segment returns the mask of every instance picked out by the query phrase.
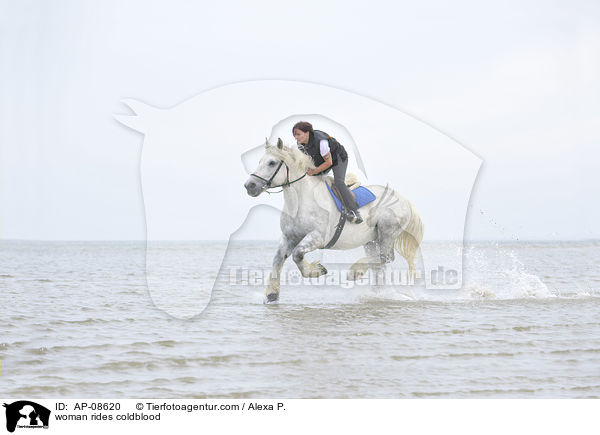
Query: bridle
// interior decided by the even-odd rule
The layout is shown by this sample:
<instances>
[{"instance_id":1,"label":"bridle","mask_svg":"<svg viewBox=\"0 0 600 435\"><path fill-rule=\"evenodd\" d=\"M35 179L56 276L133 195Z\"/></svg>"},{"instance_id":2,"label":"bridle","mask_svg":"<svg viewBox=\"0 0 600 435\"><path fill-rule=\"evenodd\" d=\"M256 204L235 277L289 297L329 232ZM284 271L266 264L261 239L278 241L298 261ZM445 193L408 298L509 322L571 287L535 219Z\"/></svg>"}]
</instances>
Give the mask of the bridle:
<instances>
[{"instance_id":1,"label":"bridle","mask_svg":"<svg viewBox=\"0 0 600 435\"><path fill-rule=\"evenodd\" d=\"M268 180L254 173L250 174L250 175L255 177L265 182L265 187L264 185L263 190L270 194L273 193L279 193L283 191L283 188L287 187L305 177L307 174L305 173L300 177L292 181L289 181L289 166L282 159L274 172ZM284 163L286 168L286 182L279 185L271 186L272 181L277 174L280 169ZM266 189L276 188L278 187L282 187L282 190L275 192L270 192Z\"/></svg>"}]
</instances>

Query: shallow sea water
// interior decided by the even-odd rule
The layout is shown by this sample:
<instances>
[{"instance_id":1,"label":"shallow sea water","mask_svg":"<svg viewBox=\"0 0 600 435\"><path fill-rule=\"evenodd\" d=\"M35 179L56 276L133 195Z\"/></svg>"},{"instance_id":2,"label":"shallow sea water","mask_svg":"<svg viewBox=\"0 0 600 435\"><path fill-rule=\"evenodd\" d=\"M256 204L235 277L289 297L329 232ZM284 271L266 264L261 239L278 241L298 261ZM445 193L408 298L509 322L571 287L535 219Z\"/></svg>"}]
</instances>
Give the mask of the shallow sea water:
<instances>
[{"instance_id":1,"label":"shallow sea water","mask_svg":"<svg viewBox=\"0 0 600 435\"><path fill-rule=\"evenodd\" d=\"M148 290L145 269L145 242L36 242L0 241L0 396L11 397L251 398L599 398L600 390L600 242L478 243L465 246L463 289L446 291L404 287L283 284L279 304L263 305L263 284L233 282L223 267L207 308L200 314L183 320L155 307ZM215 272L211 253L223 248L224 242L166 243L162 246L175 262L194 252L200 260L195 271L199 279ZM229 258L233 263L259 268L269 267L276 245L271 242L240 242ZM188 306L190 314L198 311L196 298L173 292L172 300L176 311Z\"/></svg>"}]
</instances>

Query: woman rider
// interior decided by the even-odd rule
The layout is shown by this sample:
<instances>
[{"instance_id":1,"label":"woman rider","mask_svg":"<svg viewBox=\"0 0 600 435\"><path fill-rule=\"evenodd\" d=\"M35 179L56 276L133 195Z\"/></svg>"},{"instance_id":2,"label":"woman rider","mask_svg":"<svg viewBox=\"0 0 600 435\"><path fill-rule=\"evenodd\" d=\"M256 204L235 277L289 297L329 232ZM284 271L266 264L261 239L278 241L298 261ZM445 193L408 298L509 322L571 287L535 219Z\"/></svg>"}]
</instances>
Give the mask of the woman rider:
<instances>
[{"instance_id":1,"label":"woman rider","mask_svg":"<svg viewBox=\"0 0 600 435\"><path fill-rule=\"evenodd\" d=\"M345 178L348 162L348 155L344 147L336 140L323 131L313 130L312 124L302 121L295 124L292 131L295 138L297 140L299 149L306 154L312 157L316 169L307 169L307 175L315 175L325 173L333 168L334 180L334 184L342 197L342 201L346 209L346 216L350 222L359 223L364 222L357 209L357 204L353 194L345 183Z\"/></svg>"}]
</instances>

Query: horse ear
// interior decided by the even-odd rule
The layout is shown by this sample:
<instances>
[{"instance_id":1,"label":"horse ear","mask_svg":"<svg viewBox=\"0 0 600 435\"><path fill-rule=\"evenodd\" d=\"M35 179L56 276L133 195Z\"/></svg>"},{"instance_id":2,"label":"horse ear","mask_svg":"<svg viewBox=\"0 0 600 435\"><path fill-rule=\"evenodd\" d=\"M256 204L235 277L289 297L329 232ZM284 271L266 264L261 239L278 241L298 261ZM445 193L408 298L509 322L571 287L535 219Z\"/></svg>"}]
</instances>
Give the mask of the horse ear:
<instances>
[{"instance_id":1,"label":"horse ear","mask_svg":"<svg viewBox=\"0 0 600 435\"><path fill-rule=\"evenodd\" d=\"M283 147L283 143L281 138L278 138L277 147L280 149L284 148Z\"/></svg>"}]
</instances>

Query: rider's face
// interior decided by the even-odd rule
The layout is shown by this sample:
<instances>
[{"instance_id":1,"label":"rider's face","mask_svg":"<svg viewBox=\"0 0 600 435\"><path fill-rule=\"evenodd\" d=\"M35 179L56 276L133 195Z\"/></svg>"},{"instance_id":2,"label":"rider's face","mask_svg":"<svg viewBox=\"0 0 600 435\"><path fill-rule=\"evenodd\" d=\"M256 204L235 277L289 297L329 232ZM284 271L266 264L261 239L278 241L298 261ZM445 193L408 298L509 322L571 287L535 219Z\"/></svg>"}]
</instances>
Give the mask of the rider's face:
<instances>
[{"instance_id":1,"label":"rider's face","mask_svg":"<svg viewBox=\"0 0 600 435\"><path fill-rule=\"evenodd\" d=\"M298 129L294 129L294 136L295 138L299 144L304 144L304 145L308 144L309 139L310 135L310 132L304 132L297 128Z\"/></svg>"}]
</instances>

